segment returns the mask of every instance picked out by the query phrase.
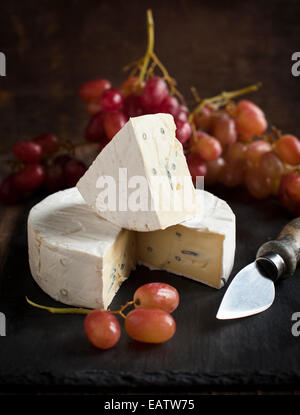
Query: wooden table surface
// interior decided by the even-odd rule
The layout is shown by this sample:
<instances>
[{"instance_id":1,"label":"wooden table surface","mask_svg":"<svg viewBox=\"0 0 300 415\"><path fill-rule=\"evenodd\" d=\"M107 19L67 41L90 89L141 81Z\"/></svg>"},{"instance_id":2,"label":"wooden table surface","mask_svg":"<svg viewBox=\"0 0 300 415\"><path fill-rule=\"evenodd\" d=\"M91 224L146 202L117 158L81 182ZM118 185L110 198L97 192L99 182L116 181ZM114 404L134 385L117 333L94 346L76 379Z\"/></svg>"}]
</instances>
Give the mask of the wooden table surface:
<instances>
[{"instance_id":1,"label":"wooden table surface","mask_svg":"<svg viewBox=\"0 0 300 415\"><path fill-rule=\"evenodd\" d=\"M150 3L139 0L125 1L76 0L72 1L22 1L12 0L0 4L0 51L5 53L7 61L7 77L0 77L0 147L11 147L17 140L30 138L44 132L55 132L59 137L80 140L88 118L78 97L78 88L87 80L101 77L110 79L115 87L126 77L121 68L142 56L146 46L146 9ZM156 38L155 50L168 69L171 75L177 79L179 89L184 93L191 108L193 103L190 87L195 85L201 97L212 96L224 90L234 90L259 81L263 82L263 88L250 98L263 107L270 122L282 130L300 136L299 112L300 90L300 79L291 75L291 54L299 49L300 29L299 21L300 5L299 0L249 1L216 1L188 0L163 2L154 0L151 4L155 20ZM4 264L9 248L9 241L13 234L17 222L23 210L23 206L0 208L0 266Z\"/></svg>"}]
</instances>

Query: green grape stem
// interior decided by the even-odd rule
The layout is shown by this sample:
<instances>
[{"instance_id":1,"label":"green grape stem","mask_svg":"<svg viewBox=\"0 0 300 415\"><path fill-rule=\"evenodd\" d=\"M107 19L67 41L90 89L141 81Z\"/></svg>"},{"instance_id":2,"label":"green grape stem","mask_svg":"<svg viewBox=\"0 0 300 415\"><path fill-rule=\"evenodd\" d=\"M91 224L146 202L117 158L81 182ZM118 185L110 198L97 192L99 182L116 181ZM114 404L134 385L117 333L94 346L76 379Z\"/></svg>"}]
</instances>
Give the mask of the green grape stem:
<instances>
[{"instance_id":1,"label":"green grape stem","mask_svg":"<svg viewBox=\"0 0 300 415\"><path fill-rule=\"evenodd\" d=\"M36 308L42 309L47 311L53 314L82 314L86 315L95 310L92 309L82 308L77 308L71 307L67 308L51 307L41 305L36 303L32 301L26 296L25 298L26 298L27 303ZM126 316L122 312L129 306L134 304L134 301L128 301L125 305L121 306L119 310L114 311L108 310L111 314L117 314L121 315L125 320Z\"/></svg>"}]
</instances>

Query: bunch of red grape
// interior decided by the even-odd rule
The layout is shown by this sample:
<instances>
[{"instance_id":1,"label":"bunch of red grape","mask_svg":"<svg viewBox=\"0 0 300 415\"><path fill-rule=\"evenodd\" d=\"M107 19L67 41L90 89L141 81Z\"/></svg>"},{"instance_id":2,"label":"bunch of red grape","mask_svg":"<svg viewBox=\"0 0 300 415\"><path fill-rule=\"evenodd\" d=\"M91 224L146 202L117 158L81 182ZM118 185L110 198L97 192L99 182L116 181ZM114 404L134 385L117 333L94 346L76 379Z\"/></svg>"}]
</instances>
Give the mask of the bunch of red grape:
<instances>
[{"instance_id":1,"label":"bunch of red grape","mask_svg":"<svg viewBox=\"0 0 300 415\"><path fill-rule=\"evenodd\" d=\"M192 122L195 127L195 131L189 142L189 152L186 157L192 177L204 176L206 187L219 182L229 187L233 187L244 184L252 196L259 199L265 198L271 195L277 195L283 206L299 215L300 211L300 176L299 172L300 156L300 142L298 138L289 134L282 135L279 131L266 135L267 122L263 111L251 101L241 100L236 104L231 102L223 108L214 108L208 105L204 106L200 111L194 114Z\"/></svg>"},{"instance_id":2,"label":"bunch of red grape","mask_svg":"<svg viewBox=\"0 0 300 415\"><path fill-rule=\"evenodd\" d=\"M138 78L133 76L128 78L118 89L113 88L108 80L100 79L88 82L83 85L79 92L80 96L85 102L87 111L91 116L85 131L85 136L86 140L100 143L100 150L105 146L124 125L130 117L134 117L146 114L163 113L169 113L173 115L177 128L177 138L183 143L187 141L190 137L192 132L191 126L188 120L188 110L186 106L179 103L176 97L171 95L167 84L163 78L155 76L146 81L139 84Z\"/></svg>"},{"instance_id":3,"label":"bunch of red grape","mask_svg":"<svg viewBox=\"0 0 300 415\"><path fill-rule=\"evenodd\" d=\"M19 141L14 145L12 150L15 157L14 168L15 171L4 178L0 185L0 200L6 204L13 204L23 199L42 186L47 190L52 192L60 190L66 187L73 187L86 170L85 164L68 154L56 136L52 134L42 134L32 140L26 140Z\"/></svg>"},{"instance_id":4,"label":"bunch of red grape","mask_svg":"<svg viewBox=\"0 0 300 415\"><path fill-rule=\"evenodd\" d=\"M172 338L176 330L176 324L171 314L178 306L179 302L179 296L177 290L173 287L164 283L150 283L142 286L137 289L134 295L133 301L129 302L118 312L114 312L102 310L94 310L85 317L84 328L87 336L91 343L98 348L103 349L109 349L117 344L121 335L121 330L119 322L114 314L120 314L125 320L125 329L129 337L137 341L147 343L162 343ZM121 311L132 303L136 309L131 311L125 316Z\"/></svg>"}]
</instances>

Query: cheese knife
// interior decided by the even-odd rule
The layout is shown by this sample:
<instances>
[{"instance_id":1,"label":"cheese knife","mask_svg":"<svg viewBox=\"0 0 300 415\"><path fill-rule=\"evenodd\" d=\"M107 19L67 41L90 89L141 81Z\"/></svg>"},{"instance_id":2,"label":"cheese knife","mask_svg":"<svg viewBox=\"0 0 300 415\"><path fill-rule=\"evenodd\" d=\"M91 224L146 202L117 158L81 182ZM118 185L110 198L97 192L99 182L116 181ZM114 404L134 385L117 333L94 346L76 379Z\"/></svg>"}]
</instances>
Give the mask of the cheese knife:
<instances>
[{"instance_id":1,"label":"cheese knife","mask_svg":"<svg viewBox=\"0 0 300 415\"><path fill-rule=\"evenodd\" d=\"M279 279L286 278L293 275L300 259L300 217L288 223L283 229L276 240L269 241L265 243L258 249L255 261L246 266L236 275L226 291L216 316L219 319L232 319L244 317L259 313L269 308L273 303L275 296L275 288L274 283Z\"/></svg>"}]
</instances>

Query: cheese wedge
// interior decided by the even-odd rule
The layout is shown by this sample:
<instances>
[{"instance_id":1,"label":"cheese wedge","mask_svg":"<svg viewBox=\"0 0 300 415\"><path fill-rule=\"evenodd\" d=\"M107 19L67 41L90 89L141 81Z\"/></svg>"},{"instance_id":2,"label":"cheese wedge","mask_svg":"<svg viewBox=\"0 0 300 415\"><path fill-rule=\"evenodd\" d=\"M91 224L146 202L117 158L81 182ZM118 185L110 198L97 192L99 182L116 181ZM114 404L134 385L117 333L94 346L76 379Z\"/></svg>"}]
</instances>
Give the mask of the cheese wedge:
<instances>
[{"instance_id":1,"label":"cheese wedge","mask_svg":"<svg viewBox=\"0 0 300 415\"><path fill-rule=\"evenodd\" d=\"M226 202L203 190L197 190L197 197L203 207L195 217L182 223L161 231L137 233L137 251L138 263L145 265L151 269L161 269L190 278L216 288L221 288L226 282L231 272L234 263L235 245L235 216Z\"/></svg>"},{"instance_id":2,"label":"cheese wedge","mask_svg":"<svg viewBox=\"0 0 300 415\"><path fill-rule=\"evenodd\" d=\"M54 299L70 305L93 308L107 308L122 283L129 275L131 270L135 268L136 260L135 250L136 246L134 233L130 232L99 218L86 204L76 188L71 188L51 195L31 209L28 220L29 263L33 277L40 287Z\"/></svg>"},{"instance_id":3,"label":"cheese wedge","mask_svg":"<svg viewBox=\"0 0 300 415\"><path fill-rule=\"evenodd\" d=\"M88 205L92 207L101 217L123 228L140 231L149 231L163 229L193 217L197 212L195 191L186 162L181 143L176 139L175 134L176 127L172 115L168 114L151 114L130 119L101 152L87 171L77 184L78 189Z\"/></svg>"}]
</instances>

